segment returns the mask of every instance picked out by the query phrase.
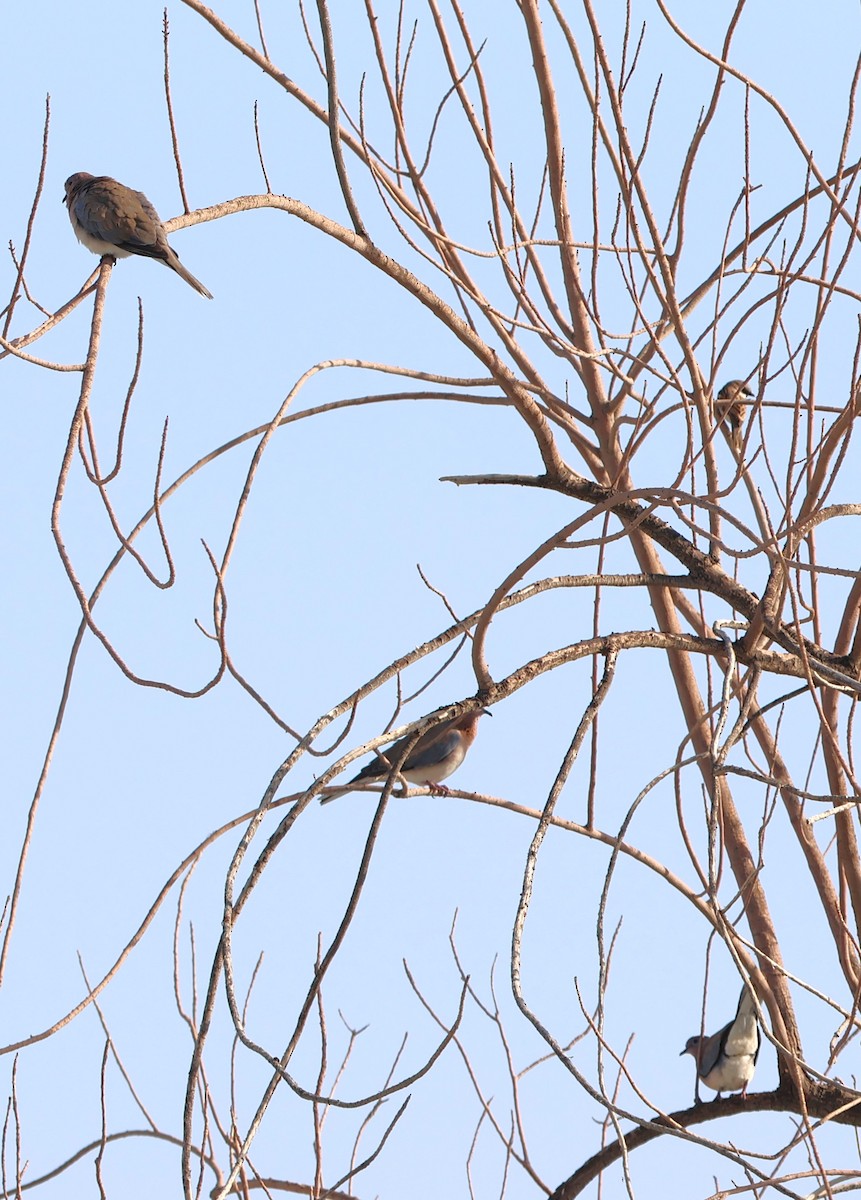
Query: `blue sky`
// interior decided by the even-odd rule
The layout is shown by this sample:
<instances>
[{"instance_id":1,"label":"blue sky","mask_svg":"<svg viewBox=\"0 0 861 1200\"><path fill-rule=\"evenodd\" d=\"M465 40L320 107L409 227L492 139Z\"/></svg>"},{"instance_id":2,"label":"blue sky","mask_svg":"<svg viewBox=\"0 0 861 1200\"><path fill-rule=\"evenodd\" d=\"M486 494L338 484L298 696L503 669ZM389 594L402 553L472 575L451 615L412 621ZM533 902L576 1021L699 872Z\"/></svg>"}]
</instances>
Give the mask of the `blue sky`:
<instances>
[{"instance_id":1,"label":"blue sky","mask_svg":"<svg viewBox=\"0 0 861 1200\"><path fill-rule=\"evenodd\" d=\"M530 434L510 409L435 401L402 401L323 415L282 429L266 451L227 577L229 648L237 669L291 727L302 731L388 663L449 626L446 608L421 584L417 563L460 615L480 608L512 567L581 508L539 490L452 487L441 476L540 470ZM314 364L347 357L460 377L483 374L461 344L366 263L283 212L257 211L193 227L171 236L180 257L216 296L210 304L156 263L125 259L112 274L92 409L102 460L108 461L136 350L138 296L145 312L143 365L113 500L126 528L150 506L162 426L169 419L165 482L229 439L270 420L300 376ZM108 968L177 864L214 828L253 808L293 743L230 678L198 702L130 683L92 638L85 639L39 814L0 1002L6 1045L52 1024L82 997L78 952L93 980ZM325 988L333 1062L346 1044L338 1013L364 1032L340 1089L349 1098L377 1088L408 1029L403 1073L419 1065L441 1036L405 980L404 959L436 1012L450 1021L460 990L447 939L456 912L461 961L486 1000L491 970L519 1069L546 1051L513 1010L506 961L532 822L476 803L428 797L390 804L360 913ZM111 175L147 193L165 220L181 211L164 104L160 5L80 2L14 8L0 55L9 122L0 215L3 238L21 249L39 166L46 93L52 96L48 162L26 280L48 310L72 297L97 262L75 241L62 200L64 178L78 170ZM3 889L11 890L25 821L55 716L80 612L51 538L50 509L80 379L5 359L3 481L5 719ZM255 101L271 187L345 221L324 128L180 4L170 9L172 93L191 207L264 191L253 135ZM264 953L248 1019L252 1036L279 1054L309 981L320 931L325 945L339 924L374 808L369 796L308 809L270 866L235 936L241 985ZM608 928L624 915L608 997L608 1037L619 1051L634 1034L629 1064L647 1095L667 1110L689 1103L693 1070L677 1053L698 1024L707 930L652 874L623 861L611 897ZM221 555L254 447L246 442L193 477L164 510L178 580L170 591L155 590L127 560L97 607L98 619L136 674L193 691L212 675L218 656L195 622L211 629L213 580L203 543ZM836 5L746 8L732 59L777 95L825 170L834 170L858 39L858 10ZM541 859L524 951L525 994L562 1040L583 1031L573 981L593 1005L596 991L595 907L606 869L607 852L553 831ZM178 1135L191 1044L172 1001L173 893L101 1001L130 1074L161 1128ZM541 679L494 709L455 783L539 809L592 691L586 660ZM29 1179L99 1136L100 1027L92 1007L58 1035L20 1055L17 1086ZM479 1113L453 1049L414 1096L401 1129L354 1191L356 1195L467 1196L464 1163ZM644 651L624 657L602 717L598 803L602 827L615 831L641 788L671 763L681 737L664 660ZM680 158L709 94L713 71L677 46L651 3L642 66L629 102L632 128L643 128L655 79L664 78L645 175L665 218ZM522 29L514 5L470 12L493 97L500 159L516 161L521 196L535 198L543 162ZM552 1062L524 1077L524 1106L536 1170L552 1188L600 1144L599 1109ZM682 276L692 286L712 267L742 176L743 88L728 81L725 112L705 153ZM530 658L591 634L591 593L566 589L496 620L487 645L496 679ZM835 987L818 917L808 924L798 846L776 820L764 873L790 970ZM457 237L486 245L483 182L451 105L444 113L430 180ZM241 833L233 830L205 855L186 890L181 947L184 1000L190 1005L190 921L202 994L220 926L225 872ZM751 148L759 218L792 199L804 184L804 161L769 112L754 102ZM92 589L117 546L103 511L76 462L61 517L65 540L84 588ZM262 1174L304 1182L312 1171L309 1109L281 1089L251 1156ZM149 1140L112 1145L104 1167L109 1196L180 1195L177 1151ZM635 1165L639 1195L688 1196L726 1168L703 1152L672 1146ZM574 221L588 239L590 129L572 79L561 76ZM326 97L294 12L262 12L271 58L323 103ZM636 843L684 873L671 784L660 783L634 819ZM354 113L361 77L374 66L360 5L333 10L342 96ZM422 8L409 112L419 136L444 90L428 10ZM319 372L298 395L294 410L403 386L393 377L338 367ZM820 402L842 403L852 368L855 311L848 305L825 334ZM487 1021L471 1008L463 1029L486 1095L506 1096L505 1056ZM374 238L451 299L443 283L388 226L371 187L347 159ZM85 356L91 310L86 303L30 351L62 363ZM467 652L398 720L402 724L476 690ZM645 449L634 470L641 487L673 477L684 433L679 421ZM206 1063L223 1117L228 1117L231 1033L221 996ZM600 632L654 625L642 594L605 593ZM381 733L396 703L392 684L363 704L343 751ZM716 52L728 6L681 3L675 17ZM738 975L718 947L708 1017L716 1027L735 1011ZM327 1120L326 1181L344 1169L359 1117L333 1112ZM240 1051L237 1109L244 1129L268 1072ZM737 335L722 371L744 376L768 325L764 315ZM108 1070L110 1129L143 1125L113 1065ZM476 1158L477 1195L500 1194L500 1155L485 1132ZM809 1056L823 1064L829 1017L798 994ZM584 753L564 792L560 814L582 821L590 766ZM72 1196L93 1185L91 1158L43 1188L47 1197ZM529 344L551 384L580 404L571 367ZM586 573L596 567L596 549L556 553L546 573ZM812 745L808 709L788 718L797 770ZM229 2L217 12L256 45L253 5ZM373 74L365 92L370 140L386 136ZM292 1067L312 1087L319 1049L310 1035ZM707 1133L751 1144L761 1125L733 1123ZM403 687L410 694L442 664L440 655L410 670ZM622 15L602 4L609 52L618 52ZM284 793L305 787L329 760L305 761ZM538 1195L525 1173L512 1167L508 1196ZM587 1038L572 1057L593 1078L596 1048ZM22 302L10 332L22 335L40 319ZM764 1050L756 1085L777 1083L773 1052ZM738 798L758 815L763 790L741 783ZM161 573L164 564L151 530L140 545ZM394 5L380 9L383 36L393 38ZM697 813L700 782L690 774L686 802ZM632 569L616 545L607 569ZM789 427L769 416L778 447ZM610 285L604 318L617 320ZM797 335L810 314L791 313Z\"/></svg>"}]
</instances>

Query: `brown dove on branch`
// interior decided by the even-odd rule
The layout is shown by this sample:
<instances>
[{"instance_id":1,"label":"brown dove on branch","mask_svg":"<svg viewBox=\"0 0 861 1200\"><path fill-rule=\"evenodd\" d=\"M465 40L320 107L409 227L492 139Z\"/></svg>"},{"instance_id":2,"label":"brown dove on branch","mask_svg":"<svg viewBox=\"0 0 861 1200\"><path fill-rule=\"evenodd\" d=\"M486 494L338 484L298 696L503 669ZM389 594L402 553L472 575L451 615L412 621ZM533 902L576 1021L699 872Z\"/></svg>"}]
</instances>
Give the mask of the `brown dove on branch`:
<instances>
[{"instance_id":1,"label":"brown dove on branch","mask_svg":"<svg viewBox=\"0 0 861 1200\"><path fill-rule=\"evenodd\" d=\"M708 1037L696 1036L689 1038L681 1054L691 1054L696 1061L698 1078L709 1088L716 1091L719 1100L721 1092L741 1091L741 1098L745 1099L748 1085L752 1079L760 1049L761 1037L755 1002L750 989L746 986L742 989L736 1016L718 1032Z\"/></svg>"},{"instance_id":2,"label":"brown dove on branch","mask_svg":"<svg viewBox=\"0 0 861 1200\"><path fill-rule=\"evenodd\" d=\"M480 708L443 722L429 729L417 739L400 767L400 776L408 782L428 786L433 793L445 794L448 790L441 782L459 767L476 736L478 723L482 715L492 715L486 708ZM332 789L330 794L323 795L320 803L326 803L350 790L352 784L381 780L386 778L414 740L414 735L409 734L397 741L383 752L379 752L347 785Z\"/></svg>"},{"instance_id":3,"label":"brown dove on branch","mask_svg":"<svg viewBox=\"0 0 861 1200\"><path fill-rule=\"evenodd\" d=\"M212 299L211 293L181 262L177 254L168 243L163 225L154 207L145 195L126 186L107 176L94 176L86 172L79 172L69 177L65 184L65 200L73 229L79 241L96 255L116 258L139 255L156 259L171 269L203 296Z\"/></svg>"}]
</instances>

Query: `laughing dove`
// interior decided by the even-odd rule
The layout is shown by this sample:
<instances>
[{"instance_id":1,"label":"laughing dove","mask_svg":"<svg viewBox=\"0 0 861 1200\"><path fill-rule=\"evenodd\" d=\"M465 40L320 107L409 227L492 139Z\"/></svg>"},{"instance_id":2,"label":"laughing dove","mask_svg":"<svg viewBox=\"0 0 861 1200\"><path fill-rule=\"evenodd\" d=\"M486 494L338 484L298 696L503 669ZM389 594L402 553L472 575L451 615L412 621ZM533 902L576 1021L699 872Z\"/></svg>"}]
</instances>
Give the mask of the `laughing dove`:
<instances>
[{"instance_id":1,"label":"laughing dove","mask_svg":"<svg viewBox=\"0 0 861 1200\"><path fill-rule=\"evenodd\" d=\"M748 1084L752 1080L760 1048L761 1036L754 998L746 985L741 994L736 1016L718 1032L708 1037L694 1036L689 1038L681 1054L690 1053L696 1060L698 1078L709 1088L717 1092L716 1100L723 1091L741 1091L741 1098L745 1098Z\"/></svg>"},{"instance_id":2,"label":"laughing dove","mask_svg":"<svg viewBox=\"0 0 861 1200\"><path fill-rule=\"evenodd\" d=\"M747 403L755 394L744 380L733 380L724 384L718 392L714 407L716 419L720 423L733 450L738 454L742 448L742 428L746 413Z\"/></svg>"},{"instance_id":3,"label":"laughing dove","mask_svg":"<svg viewBox=\"0 0 861 1200\"><path fill-rule=\"evenodd\" d=\"M84 171L68 177L65 184L65 199L74 233L84 246L99 256L125 257L135 254L157 259L175 272L203 296L213 299L209 290L185 268L176 253L168 243L163 225L154 207L144 194L127 187L107 176L94 176Z\"/></svg>"},{"instance_id":4,"label":"laughing dove","mask_svg":"<svg viewBox=\"0 0 861 1200\"><path fill-rule=\"evenodd\" d=\"M408 782L429 787L432 792L446 794L447 790L441 783L459 767L476 736L478 723L482 715L492 715L487 709L481 708L443 722L431 728L418 738L401 766L399 775ZM400 739L372 760L345 786L334 789L333 794L323 796L320 803L326 803L349 790L355 784L380 780L388 776L399 761L415 736L411 734Z\"/></svg>"}]
</instances>

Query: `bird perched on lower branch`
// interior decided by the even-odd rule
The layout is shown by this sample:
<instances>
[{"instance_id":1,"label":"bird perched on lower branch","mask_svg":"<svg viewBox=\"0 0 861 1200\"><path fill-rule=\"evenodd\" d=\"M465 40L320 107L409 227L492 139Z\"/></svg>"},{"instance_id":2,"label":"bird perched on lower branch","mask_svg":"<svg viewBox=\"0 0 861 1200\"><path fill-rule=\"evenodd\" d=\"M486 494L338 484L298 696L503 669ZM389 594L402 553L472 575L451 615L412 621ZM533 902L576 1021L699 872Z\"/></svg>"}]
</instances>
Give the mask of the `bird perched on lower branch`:
<instances>
[{"instance_id":1,"label":"bird perched on lower branch","mask_svg":"<svg viewBox=\"0 0 861 1200\"><path fill-rule=\"evenodd\" d=\"M741 1098L745 1098L748 1084L752 1080L760 1048L761 1036L754 998L746 985L741 993L736 1016L718 1032L708 1037L694 1036L689 1038L681 1054L690 1054L695 1058L698 1078L709 1088L717 1092L715 1099L719 1099L722 1091L741 1091Z\"/></svg>"},{"instance_id":2,"label":"bird perched on lower branch","mask_svg":"<svg viewBox=\"0 0 861 1200\"><path fill-rule=\"evenodd\" d=\"M163 225L153 205L143 193L134 190L107 176L94 176L86 172L79 172L69 177L65 184L65 200L73 229L79 241L96 255L116 258L139 255L156 259L171 269L203 296L212 300L212 294L182 263L168 242Z\"/></svg>"},{"instance_id":3,"label":"bird perched on lower branch","mask_svg":"<svg viewBox=\"0 0 861 1200\"><path fill-rule=\"evenodd\" d=\"M716 420L723 430L732 448L738 455L741 451L743 440L742 431L747 409L747 403L755 396L752 390L744 380L731 380L720 388L714 405Z\"/></svg>"},{"instance_id":4,"label":"bird perched on lower branch","mask_svg":"<svg viewBox=\"0 0 861 1200\"><path fill-rule=\"evenodd\" d=\"M429 729L416 740L400 768L399 775L408 782L429 787L433 793L445 794L449 791L441 783L460 766L476 736L478 723L482 715L492 715L487 709L481 708L443 722ZM386 778L403 756L406 749L414 739L414 735L407 735L380 753L344 786L333 789L333 794L323 795L320 803L326 803L349 791L353 785Z\"/></svg>"}]
</instances>

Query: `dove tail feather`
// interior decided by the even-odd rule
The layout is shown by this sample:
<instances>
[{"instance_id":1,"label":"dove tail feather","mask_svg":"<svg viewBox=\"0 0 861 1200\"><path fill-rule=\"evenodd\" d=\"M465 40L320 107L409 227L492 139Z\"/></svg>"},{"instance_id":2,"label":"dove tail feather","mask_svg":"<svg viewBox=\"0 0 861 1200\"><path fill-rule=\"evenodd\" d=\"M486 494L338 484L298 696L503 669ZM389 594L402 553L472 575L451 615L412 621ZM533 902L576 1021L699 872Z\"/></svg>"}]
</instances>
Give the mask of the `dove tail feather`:
<instances>
[{"instance_id":1,"label":"dove tail feather","mask_svg":"<svg viewBox=\"0 0 861 1200\"><path fill-rule=\"evenodd\" d=\"M164 260L167 265L200 294L209 299L213 299L213 296L205 286L184 266L174 251L172 257Z\"/></svg>"}]
</instances>

